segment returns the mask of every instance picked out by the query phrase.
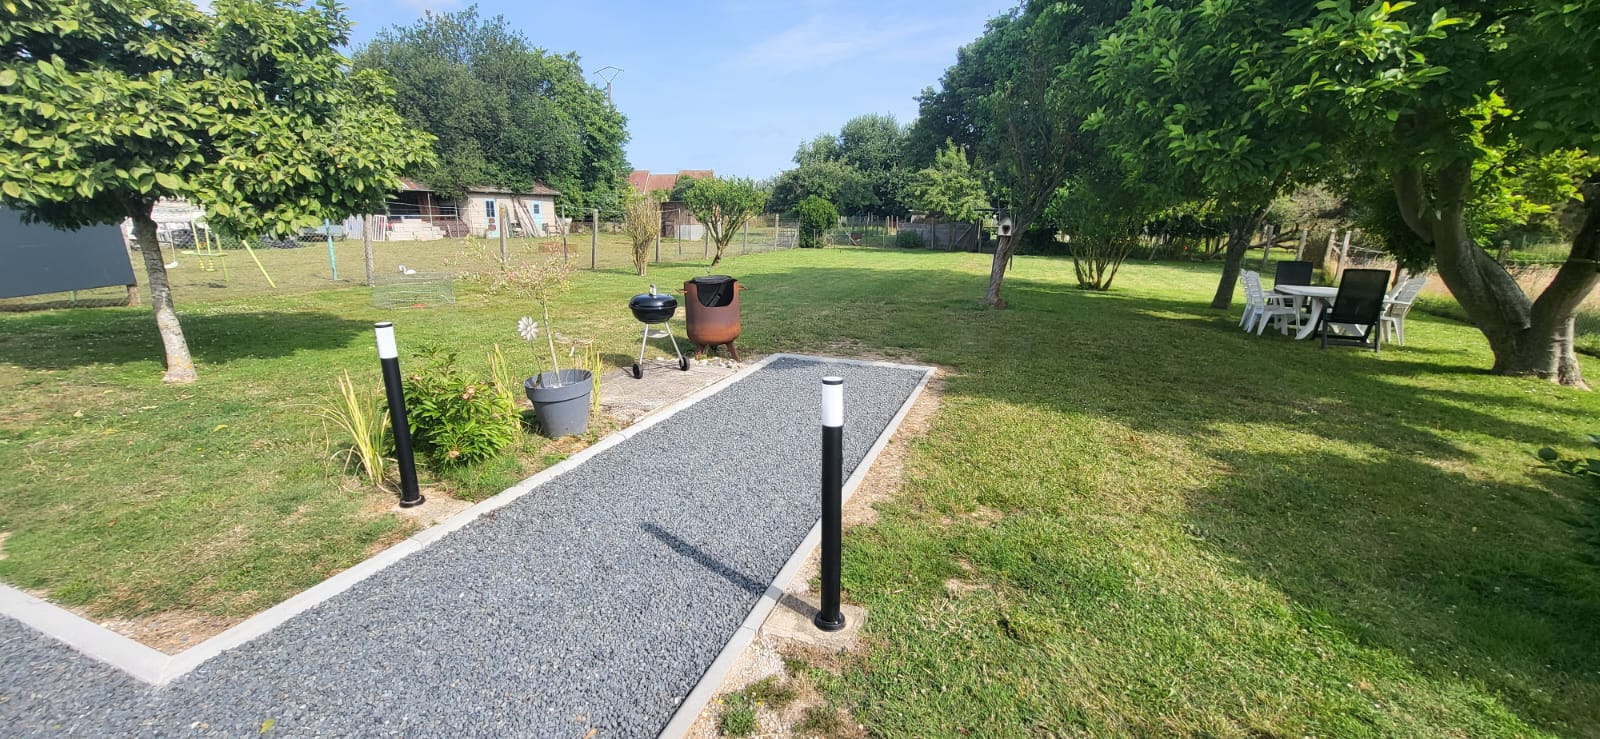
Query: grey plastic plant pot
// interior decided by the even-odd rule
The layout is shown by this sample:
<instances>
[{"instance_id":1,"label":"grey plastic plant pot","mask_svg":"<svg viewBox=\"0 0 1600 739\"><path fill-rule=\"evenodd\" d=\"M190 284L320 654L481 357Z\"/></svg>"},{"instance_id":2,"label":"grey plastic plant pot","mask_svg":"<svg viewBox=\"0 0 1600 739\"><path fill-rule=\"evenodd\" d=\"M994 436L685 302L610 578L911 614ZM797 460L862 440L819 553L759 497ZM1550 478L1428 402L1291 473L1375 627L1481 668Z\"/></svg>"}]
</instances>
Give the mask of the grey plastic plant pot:
<instances>
[{"instance_id":1,"label":"grey plastic plant pot","mask_svg":"<svg viewBox=\"0 0 1600 739\"><path fill-rule=\"evenodd\" d=\"M556 372L546 372L539 375L540 385L535 387L536 378L526 378L524 385L525 393L532 404L543 435L552 438L584 433L588 425L592 387L592 376L590 371L581 369L564 369L559 372L560 387L548 387L556 383L558 376Z\"/></svg>"}]
</instances>

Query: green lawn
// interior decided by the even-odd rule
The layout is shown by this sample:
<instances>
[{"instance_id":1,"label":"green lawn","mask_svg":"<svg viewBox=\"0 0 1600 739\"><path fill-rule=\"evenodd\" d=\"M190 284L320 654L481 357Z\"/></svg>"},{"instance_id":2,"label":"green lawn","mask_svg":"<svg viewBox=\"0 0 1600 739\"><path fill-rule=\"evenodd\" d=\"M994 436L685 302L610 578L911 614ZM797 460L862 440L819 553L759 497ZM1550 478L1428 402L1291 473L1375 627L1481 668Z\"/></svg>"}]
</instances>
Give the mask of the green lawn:
<instances>
[{"instance_id":1,"label":"green lawn","mask_svg":"<svg viewBox=\"0 0 1600 739\"><path fill-rule=\"evenodd\" d=\"M823 688L876 734L901 735L1135 734L1140 735L1600 735L1600 500L1588 485L1536 468L1530 451L1547 443L1573 451L1594 427L1600 396L1490 374L1483 339L1465 325L1413 312L1407 347L1366 352L1243 335L1228 315L1203 308L1215 286L1215 265L1129 264L1109 295L1074 290L1070 261L1020 256L1007 282L1008 312L980 308L986 255L826 249L737 257L725 269L746 283L742 346L752 351L871 352L946 366L943 408L907 457L907 481L873 525L846 533L846 598L871 610L865 649ZM472 355L512 340L512 323L531 307L493 303L464 286L455 307L379 312L360 288L194 303L183 313L203 379L191 388L162 387L153 325L143 309L75 310L0 317L0 466L0 531L9 531L0 578L106 614L180 608L241 615L275 602L406 532L378 495L345 490L327 472L308 405L325 401L340 368L374 381L370 321L393 316L404 346L439 340ZM597 336L612 364L628 363L634 324L621 305L645 283L621 269L579 273L557 320L563 333ZM444 481L472 497L545 464L565 449L533 447L478 480ZM655 270L649 280L673 286L704 268L686 265Z\"/></svg>"}]
</instances>

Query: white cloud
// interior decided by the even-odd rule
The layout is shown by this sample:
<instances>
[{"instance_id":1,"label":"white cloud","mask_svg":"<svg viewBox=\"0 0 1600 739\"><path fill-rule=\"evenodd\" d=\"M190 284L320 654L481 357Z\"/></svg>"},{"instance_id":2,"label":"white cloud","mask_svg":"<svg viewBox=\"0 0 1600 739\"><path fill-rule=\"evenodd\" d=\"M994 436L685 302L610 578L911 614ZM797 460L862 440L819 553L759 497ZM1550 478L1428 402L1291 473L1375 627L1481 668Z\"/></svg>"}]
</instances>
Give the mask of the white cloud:
<instances>
[{"instance_id":1,"label":"white cloud","mask_svg":"<svg viewBox=\"0 0 1600 739\"><path fill-rule=\"evenodd\" d=\"M816 16L747 47L734 61L739 66L754 66L777 72L795 72L824 67L848 61L902 59L909 51L938 42L936 38L943 29L932 23L887 23L880 18L855 24L830 14L826 17Z\"/></svg>"}]
</instances>

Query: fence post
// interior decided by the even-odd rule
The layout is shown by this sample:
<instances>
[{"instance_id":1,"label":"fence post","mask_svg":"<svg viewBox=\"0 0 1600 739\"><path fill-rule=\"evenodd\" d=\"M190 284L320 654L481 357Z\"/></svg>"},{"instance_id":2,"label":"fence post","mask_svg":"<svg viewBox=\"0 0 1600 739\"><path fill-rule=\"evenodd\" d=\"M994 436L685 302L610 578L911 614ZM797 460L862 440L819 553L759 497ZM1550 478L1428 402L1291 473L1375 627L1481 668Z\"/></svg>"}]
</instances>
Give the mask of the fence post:
<instances>
[{"instance_id":1,"label":"fence post","mask_svg":"<svg viewBox=\"0 0 1600 739\"><path fill-rule=\"evenodd\" d=\"M330 263L331 276L333 281L338 281L338 277L330 220L325 218L323 222Z\"/></svg>"},{"instance_id":2,"label":"fence post","mask_svg":"<svg viewBox=\"0 0 1600 739\"><path fill-rule=\"evenodd\" d=\"M591 210L591 269L597 269L598 237L598 209L595 208Z\"/></svg>"},{"instance_id":3,"label":"fence post","mask_svg":"<svg viewBox=\"0 0 1600 739\"><path fill-rule=\"evenodd\" d=\"M1263 249L1263 256L1260 265L1260 269L1264 270L1267 266L1270 254L1274 246L1275 232L1275 226L1267 225L1263 227L1263 236L1265 241Z\"/></svg>"},{"instance_id":4,"label":"fence post","mask_svg":"<svg viewBox=\"0 0 1600 739\"><path fill-rule=\"evenodd\" d=\"M741 238L742 242L741 249L741 254L748 254L748 220L747 218L742 227L742 233Z\"/></svg>"},{"instance_id":5,"label":"fence post","mask_svg":"<svg viewBox=\"0 0 1600 739\"><path fill-rule=\"evenodd\" d=\"M1335 284L1337 284L1340 277L1344 271L1348 256L1351 240L1353 233L1353 229L1347 229L1343 241L1343 245L1339 252L1339 258L1335 276Z\"/></svg>"},{"instance_id":6,"label":"fence post","mask_svg":"<svg viewBox=\"0 0 1600 739\"><path fill-rule=\"evenodd\" d=\"M499 205L498 227L500 255L500 259L503 265L508 261L507 236L507 231L509 227L508 210L504 205Z\"/></svg>"},{"instance_id":7,"label":"fence post","mask_svg":"<svg viewBox=\"0 0 1600 739\"><path fill-rule=\"evenodd\" d=\"M371 230L370 215L361 215L362 223L365 269L366 275L366 284L369 288L373 285L374 261L374 256L371 239Z\"/></svg>"}]
</instances>

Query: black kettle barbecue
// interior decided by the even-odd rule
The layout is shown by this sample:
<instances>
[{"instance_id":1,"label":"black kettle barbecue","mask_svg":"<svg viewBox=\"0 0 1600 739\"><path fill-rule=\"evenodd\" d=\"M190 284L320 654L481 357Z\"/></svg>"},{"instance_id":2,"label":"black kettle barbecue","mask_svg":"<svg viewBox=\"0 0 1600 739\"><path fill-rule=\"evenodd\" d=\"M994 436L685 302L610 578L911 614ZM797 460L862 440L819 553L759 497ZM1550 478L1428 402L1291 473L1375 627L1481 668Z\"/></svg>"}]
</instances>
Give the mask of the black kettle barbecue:
<instances>
[{"instance_id":1,"label":"black kettle barbecue","mask_svg":"<svg viewBox=\"0 0 1600 739\"><path fill-rule=\"evenodd\" d=\"M669 323L675 314L678 306L678 301L673 295L657 293L656 286L652 284L649 293L636 295L629 302L629 308L635 318L643 324L640 352L637 360L632 367L632 374L637 379L641 379L644 373L643 366L645 349L649 338L651 326L660 325L671 342L678 359L679 370L686 372L689 368L689 361L681 352L671 332Z\"/></svg>"}]
</instances>

